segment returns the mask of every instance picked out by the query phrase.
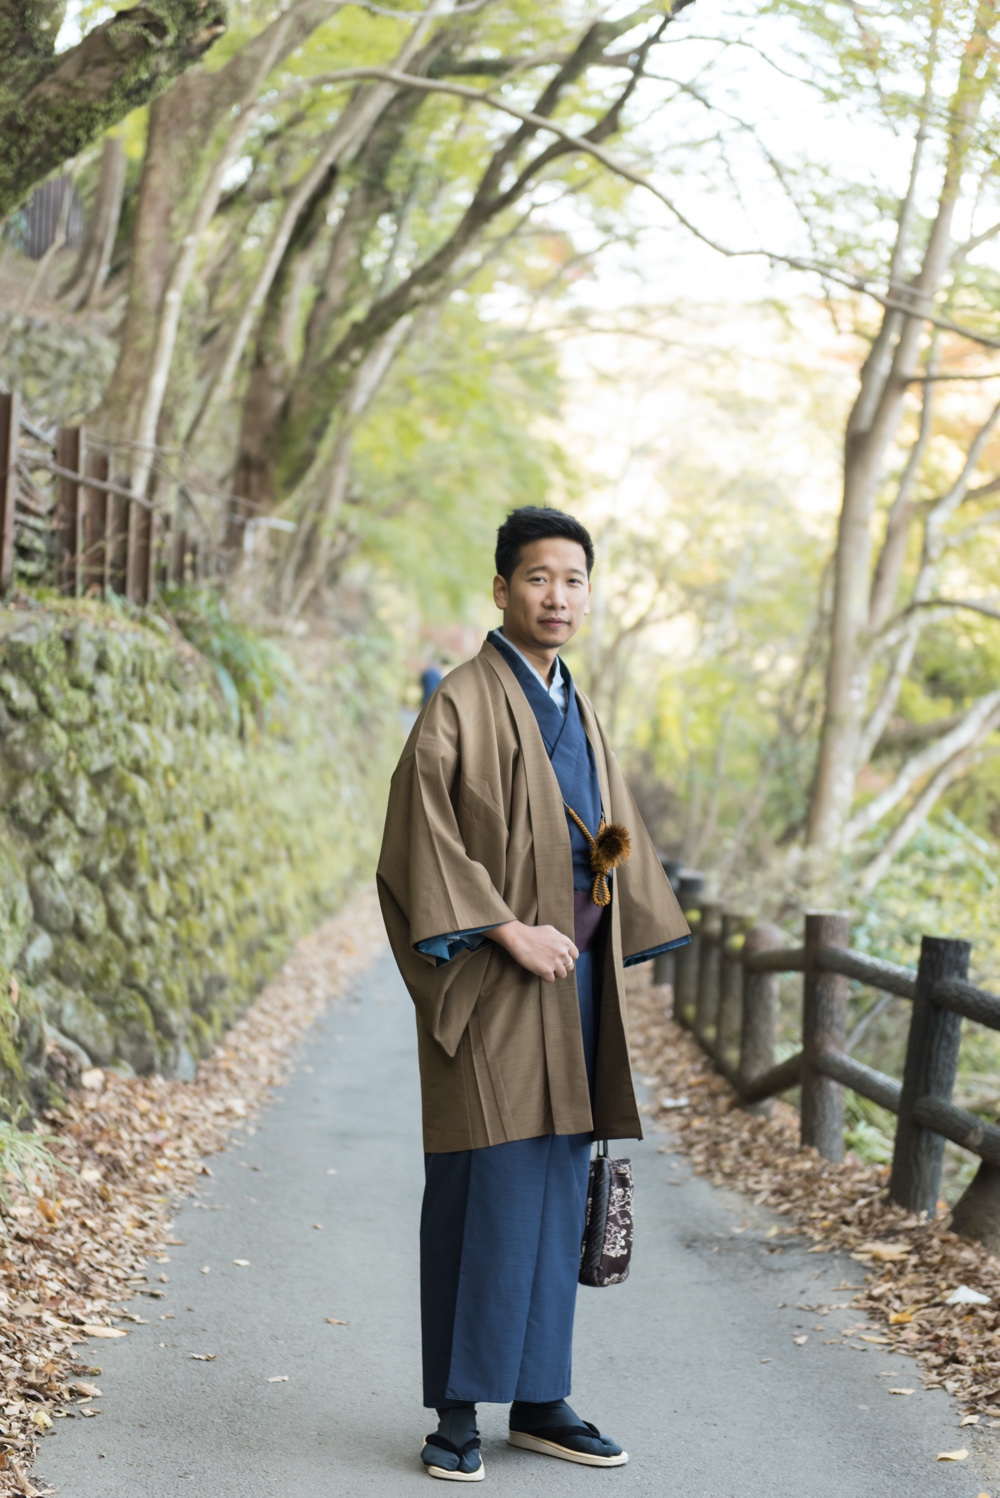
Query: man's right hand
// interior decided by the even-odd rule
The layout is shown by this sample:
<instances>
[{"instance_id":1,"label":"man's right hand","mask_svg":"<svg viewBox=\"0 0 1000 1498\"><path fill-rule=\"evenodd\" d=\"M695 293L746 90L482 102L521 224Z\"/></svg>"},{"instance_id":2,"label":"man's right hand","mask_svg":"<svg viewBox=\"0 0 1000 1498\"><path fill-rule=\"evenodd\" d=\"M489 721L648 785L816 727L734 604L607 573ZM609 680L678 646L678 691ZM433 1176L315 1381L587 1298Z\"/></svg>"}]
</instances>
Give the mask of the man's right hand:
<instances>
[{"instance_id":1,"label":"man's right hand","mask_svg":"<svg viewBox=\"0 0 1000 1498\"><path fill-rule=\"evenodd\" d=\"M579 952L572 940L550 925L530 926L518 921L513 921L491 929L485 934L504 949L523 967L546 982L552 982L565 977L573 970Z\"/></svg>"}]
</instances>

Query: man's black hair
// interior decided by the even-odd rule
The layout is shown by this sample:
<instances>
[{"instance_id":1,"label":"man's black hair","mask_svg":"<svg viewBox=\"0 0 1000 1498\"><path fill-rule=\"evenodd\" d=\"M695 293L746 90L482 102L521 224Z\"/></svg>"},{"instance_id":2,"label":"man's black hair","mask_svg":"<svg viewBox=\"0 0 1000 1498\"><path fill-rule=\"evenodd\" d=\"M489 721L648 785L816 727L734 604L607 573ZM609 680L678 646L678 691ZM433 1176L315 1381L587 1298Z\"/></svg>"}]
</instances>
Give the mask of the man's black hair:
<instances>
[{"instance_id":1,"label":"man's black hair","mask_svg":"<svg viewBox=\"0 0 1000 1498\"><path fill-rule=\"evenodd\" d=\"M495 557L496 573L509 583L514 571L520 562L523 547L535 541L552 537L565 538L579 544L584 549L588 578L592 570L594 561L593 542L587 529L575 518L555 508L524 506L510 513L498 529Z\"/></svg>"}]
</instances>

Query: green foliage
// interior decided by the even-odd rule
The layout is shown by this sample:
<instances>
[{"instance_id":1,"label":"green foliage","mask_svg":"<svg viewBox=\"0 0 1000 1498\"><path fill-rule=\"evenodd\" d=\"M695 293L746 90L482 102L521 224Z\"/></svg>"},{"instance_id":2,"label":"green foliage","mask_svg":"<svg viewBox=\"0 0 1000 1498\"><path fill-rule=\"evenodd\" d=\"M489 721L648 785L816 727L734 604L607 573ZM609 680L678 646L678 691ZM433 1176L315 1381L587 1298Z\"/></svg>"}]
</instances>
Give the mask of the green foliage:
<instances>
[{"instance_id":1,"label":"green foliage","mask_svg":"<svg viewBox=\"0 0 1000 1498\"><path fill-rule=\"evenodd\" d=\"M162 602L184 637L211 663L232 725L245 735L252 726L260 731L279 717L287 701L287 691L295 678L295 669L288 655L279 645L256 630L234 619L227 601L217 588L207 586L172 589L165 593Z\"/></svg>"},{"instance_id":2,"label":"green foliage","mask_svg":"<svg viewBox=\"0 0 1000 1498\"><path fill-rule=\"evenodd\" d=\"M68 1168L54 1156L49 1146L58 1141L54 1135L23 1130L14 1122L0 1120L0 1209L12 1207L17 1199L12 1184L22 1196L40 1187L44 1194L51 1194L59 1173L66 1173Z\"/></svg>"}]
</instances>

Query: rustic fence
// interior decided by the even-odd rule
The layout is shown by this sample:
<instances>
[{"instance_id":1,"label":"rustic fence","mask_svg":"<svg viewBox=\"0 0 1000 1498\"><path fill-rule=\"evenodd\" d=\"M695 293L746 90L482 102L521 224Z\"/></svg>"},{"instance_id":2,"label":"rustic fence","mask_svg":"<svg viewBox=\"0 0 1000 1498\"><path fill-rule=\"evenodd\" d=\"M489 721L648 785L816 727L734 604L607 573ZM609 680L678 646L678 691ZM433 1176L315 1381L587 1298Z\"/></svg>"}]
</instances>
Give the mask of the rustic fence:
<instances>
[{"instance_id":1,"label":"rustic fence","mask_svg":"<svg viewBox=\"0 0 1000 1498\"><path fill-rule=\"evenodd\" d=\"M834 1162L844 1158L845 1087L894 1114L897 1120L889 1193L904 1208L933 1216L937 1208L945 1140L950 1140L991 1166L1000 1167L1000 1129L952 1102L963 1018L1000 1031L1000 997L967 982L971 947L966 941L924 936L915 971L850 949L850 917L837 911L806 914L802 944L791 948L783 931L704 898L704 878L663 861L692 929L692 943L656 959L654 982L673 984L675 1017L693 1035L734 1088L743 1107L762 1109L774 1095L800 1088L801 1141ZM903 1077L895 1079L851 1057L846 1040L848 987L850 980L912 1002ZM780 975L802 973L800 1049L783 1060L776 1059Z\"/></svg>"},{"instance_id":2,"label":"rustic fence","mask_svg":"<svg viewBox=\"0 0 1000 1498\"><path fill-rule=\"evenodd\" d=\"M111 445L89 440L82 427L45 431L25 417L17 393L0 393L0 596L17 580L47 582L68 596L119 594L139 606L149 603L158 588L202 579L221 571L221 555L185 483L173 483L158 501L132 491L127 473L116 471L123 458Z\"/></svg>"}]
</instances>

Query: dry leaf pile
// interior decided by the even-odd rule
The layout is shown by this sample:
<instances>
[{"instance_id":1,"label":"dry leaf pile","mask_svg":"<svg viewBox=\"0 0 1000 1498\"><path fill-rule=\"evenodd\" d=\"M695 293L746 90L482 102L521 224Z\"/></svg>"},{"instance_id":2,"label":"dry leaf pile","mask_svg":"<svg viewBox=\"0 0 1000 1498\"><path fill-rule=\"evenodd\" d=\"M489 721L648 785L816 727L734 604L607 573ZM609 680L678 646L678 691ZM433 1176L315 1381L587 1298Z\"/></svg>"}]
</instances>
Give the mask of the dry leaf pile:
<instances>
[{"instance_id":1,"label":"dry leaf pile","mask_svg":"<svg viewBox=\"0 0 1000 1498\"><path fill-rule=\"evenodd\" d=\"M815 1150L798 1147L799 1114L790 1105L777 1101L769 1118L739 1109L733 1089L715 1070L692 1036L670 1018L670 989L630 981L630 1011L634 1060L638 1071L652 1083L651 1112L657 1124L667 1129L696 1172L716 1184L735 1188L788 1220L787 1234L801 1233L815 1241L809 1252L846 1249L857 1262L866 1285L852 1303L868 1318L844 1333L845 1341L861 1350L877 1347L917 1356L925 1386L941 1386L964 1402L969 1423L1000 1418L1000 1260L947 1230L946 1219L930 1222L892 1205L887 1198L888 1168L867 1165L852 1156L839 1166L823 1160Z\"/></svg>"},{"instance_id":2,"label":"dry leaf pile","mask_svg":"<svg viewBox=\"0 0 1000 1498\"><path fill-rule=\"evenodd\" d=\"M53 1491L33 1484L28 1472L40 1439L62 1418L90 1418L100 1413L98 1350L90 1340L124 1337L127 1325L146 1319L122 1304L140 1292L154 1300L162 1294L150 1261L169 1263L171 1211L202 1174L211 1174L202 1157L222 1148L234 1129L253 1130L252 1116L272 1088L288 1079L296 1046L314 1019L362 973L386 939L373 889L298 944L288 961L188 1084L156 1078L126 1078L96 1069L84 1073L67 1111L45 1115L39 1126L55 1137L51 1150L74 1174L60 1174L58 1198L16 1192L0 1243L0 1494L35 1495Z\"/></svg>"}]
</instances>

